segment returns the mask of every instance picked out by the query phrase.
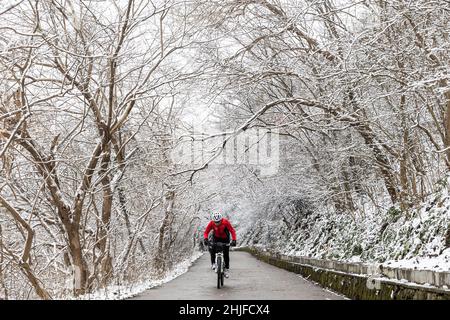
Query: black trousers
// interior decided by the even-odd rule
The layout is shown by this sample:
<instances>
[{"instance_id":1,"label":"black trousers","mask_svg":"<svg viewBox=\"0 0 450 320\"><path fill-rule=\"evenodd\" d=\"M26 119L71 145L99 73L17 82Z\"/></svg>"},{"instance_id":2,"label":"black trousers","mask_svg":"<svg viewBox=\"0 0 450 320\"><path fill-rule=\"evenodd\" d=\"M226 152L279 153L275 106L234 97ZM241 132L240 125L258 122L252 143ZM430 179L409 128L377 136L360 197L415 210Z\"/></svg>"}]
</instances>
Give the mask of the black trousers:
<instances>
[{"instance_id":1,"label":"black trousers","mask_svg":"<svg viewBox=\"0 0 450 320\"><path fill-rule=\"evenodd\" d=\"M224 246L223 249L224 256L225 268L229 269L229 261L230 263L229 254L229 246ZM214 245L208 250L210 251L211 263L212 264L216 263L215 262L215 254L216 254ZM218 242L229 243L225 240L227 239L214 239L214 242Z\"/></svg>"}]
</instances>

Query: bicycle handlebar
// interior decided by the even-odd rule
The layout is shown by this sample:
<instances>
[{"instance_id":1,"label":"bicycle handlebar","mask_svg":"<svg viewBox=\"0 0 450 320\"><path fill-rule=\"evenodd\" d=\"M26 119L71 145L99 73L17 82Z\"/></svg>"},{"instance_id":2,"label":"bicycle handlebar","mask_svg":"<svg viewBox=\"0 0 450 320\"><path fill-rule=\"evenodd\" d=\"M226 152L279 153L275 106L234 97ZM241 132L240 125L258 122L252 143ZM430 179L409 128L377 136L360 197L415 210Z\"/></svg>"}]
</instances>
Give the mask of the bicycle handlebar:
<instances>
[{"instance_id":1,"label":"bicycle handlebar","mask_svg":"<svg viewBox=\"0 0 450 320\"><path fill-rule=\"evenodd\" d=\"M230 243L216 242L214 243L210 243L209 242L208 247L212 248L213 247L230 247Z\"/></svg>"}]
</instances>

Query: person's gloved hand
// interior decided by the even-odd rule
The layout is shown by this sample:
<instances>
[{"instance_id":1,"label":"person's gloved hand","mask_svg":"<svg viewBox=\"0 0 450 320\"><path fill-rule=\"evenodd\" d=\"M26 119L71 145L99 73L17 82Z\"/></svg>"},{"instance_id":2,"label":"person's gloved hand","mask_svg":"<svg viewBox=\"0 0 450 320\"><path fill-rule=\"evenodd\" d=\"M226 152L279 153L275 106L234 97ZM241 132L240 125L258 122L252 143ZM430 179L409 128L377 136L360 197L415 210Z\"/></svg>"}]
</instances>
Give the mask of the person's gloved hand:
<instances>
[{"instance_id":1,"label":"person's gloved hand","mask_svg":"<svg viewBox=\"0 0 450 320\"><path fill-rule=\"evenodd\" d=\"M230 245L234 247L236 246L236 240L232 240Z\"/></svg>"},{"instance_id":2,"label":"person's gloved hand","mask_svg":"<svg viewBox=\"0 0 450 320\"><path fill-rule=\"evenodd\" d=\"M204 239L204 245L207 246L209 245L209 243L208 239Z\"/></svg>"}]
</instances>

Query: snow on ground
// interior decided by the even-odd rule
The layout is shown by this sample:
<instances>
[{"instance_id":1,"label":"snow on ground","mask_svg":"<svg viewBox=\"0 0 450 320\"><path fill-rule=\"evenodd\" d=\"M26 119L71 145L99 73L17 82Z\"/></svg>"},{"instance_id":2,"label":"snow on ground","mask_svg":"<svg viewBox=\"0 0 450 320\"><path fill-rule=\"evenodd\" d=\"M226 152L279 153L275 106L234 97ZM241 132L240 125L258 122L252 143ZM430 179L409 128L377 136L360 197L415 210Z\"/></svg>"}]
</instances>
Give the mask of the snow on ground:
<instances>
[{"instance_id":1,"label":"snow on ground","mask_svg":"<svg viewBox=\"0 0 450 320\"><path fill-rule=\"evenodd\" d=\"M72 299L83 300L121 300L133 297L147 290L152 288L163 284L170 281L187 272L190 266L198 259L203 255L203 252L196 252L192 258L185 261L179 264L174 268L171 271L167 276L161 279L150 279L142 283L133 285L123 286L112 285L104 289L101 289L89 294L83 295Z\"/></svg>"},{"instance_id":2,"label":"snow on ground","mask_svg":"<svg viewBox=\"0 0 450 320\"><path fill-rule=\"evenodd\" d=\"M383 265L398 268L405 268L417 270L428 270L444 272L450 272L450 249L447 238L450 226L450 197L447 189L433 196L418 209L416 216L409 221L402 222L411 230L409 240L404 242L403 247L407 248L406 253L402 258L396 259L390 259L384 262Z\"/></svg>"},{"instance_id":3,"label":"snow on ground","mask_svg":"<svg viewBox=\"0 0 450 320\"><path fill-rule=\"evenodd\" d=\"M450 272L450 248L446 248L439 256L433 257L418 257L410 259L403 259L395 261L388 261L382 265L396 268L404 268L418 270L429 270L441 272Z\"/></svg>"}]
</instances>

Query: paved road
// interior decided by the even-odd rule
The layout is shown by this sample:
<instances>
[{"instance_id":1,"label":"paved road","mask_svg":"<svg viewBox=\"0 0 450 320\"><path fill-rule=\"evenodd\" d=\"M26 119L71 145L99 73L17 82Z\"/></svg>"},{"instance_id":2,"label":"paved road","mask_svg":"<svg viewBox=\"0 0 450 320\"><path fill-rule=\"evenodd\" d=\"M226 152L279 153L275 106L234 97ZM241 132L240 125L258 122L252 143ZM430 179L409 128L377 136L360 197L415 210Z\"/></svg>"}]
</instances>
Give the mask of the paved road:
<instances>
[{"instance_id":1,"label":"paved road","mask_svg":"<svg viewBox=\"0 0 450 320\"><path fill-rule=\"evenodd\" d=\"M225 279L225 286L220 289L216 288L216 275L210 268L209 253L205 254L192 265L188 272L165 284L148 290L132 299L147 300L185 300L196 299L201 300L220 299L251 300L249 299L260 300L264 299L271 300L340 300L345 298L325 290L319 286L305 280L298 275L265 263L258 260L248 253L242 252L230 252L230 278Z\"/></svg>"}]
</instances>

